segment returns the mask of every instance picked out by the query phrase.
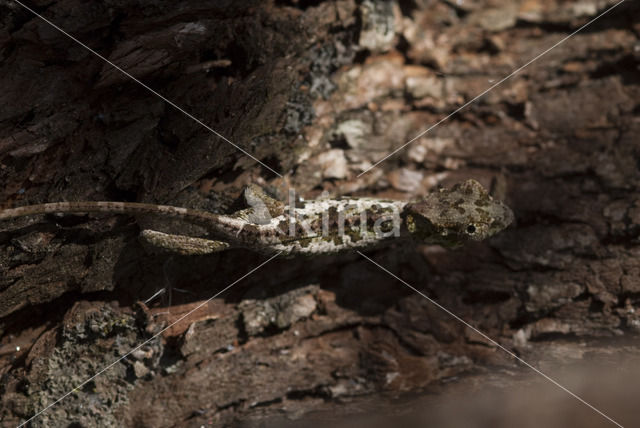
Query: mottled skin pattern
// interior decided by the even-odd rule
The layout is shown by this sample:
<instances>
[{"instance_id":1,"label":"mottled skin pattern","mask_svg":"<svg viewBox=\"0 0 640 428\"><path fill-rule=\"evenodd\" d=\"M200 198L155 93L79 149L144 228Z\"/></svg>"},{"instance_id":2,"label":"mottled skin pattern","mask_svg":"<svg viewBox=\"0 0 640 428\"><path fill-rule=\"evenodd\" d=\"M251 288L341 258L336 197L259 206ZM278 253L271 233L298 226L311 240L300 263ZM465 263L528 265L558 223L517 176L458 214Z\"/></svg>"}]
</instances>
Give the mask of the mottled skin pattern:
<instances>
[{"instance_id":1,"label":"mottled skin pattern","mask_svg":"<svg viewBox=\"0 0 640 428\"><path fill-rule=\"evenodd\" d=\"M425 197L418 201L407 204L403 217L410 234L419 240L449 247L458 246L469 240L480 241L494 235L509 226L514 218L512 210L500 201L495 201L481 185L476 180L468 180L456 185L450 190L442 189Z\"/></svg>"},{"instance_id":2,"label":"mottled skin pattern","mask_svg":"<svg viewBox=\"0 0 640 428\"><path fill-rule=\"evenodd\" d=\"M118 214L153 214L180 219L207 227L215 240L168 234L151 230L142 231L141 239L152 246L187 255L206 254L230 248L245 248L265 253L281 252L285 255L307 255L330 254L352 249L364 250L384 245L399 239L412 239L419 242L454 247L461 245L470 240L480 241L505 229L514 220L511 210L501 202L495 201L476 180L468 180L448 190L444 189L412 202L396 201L371 198L350 198L324 199L302 202L289 206L270 197L258 186L248 186L244 194L248 208L229 215L220 215L202 211L162 205L122 202L62 202L27 206L0 211L0 220L50 213L95 212Z\"/></svg>"}]
</instances>

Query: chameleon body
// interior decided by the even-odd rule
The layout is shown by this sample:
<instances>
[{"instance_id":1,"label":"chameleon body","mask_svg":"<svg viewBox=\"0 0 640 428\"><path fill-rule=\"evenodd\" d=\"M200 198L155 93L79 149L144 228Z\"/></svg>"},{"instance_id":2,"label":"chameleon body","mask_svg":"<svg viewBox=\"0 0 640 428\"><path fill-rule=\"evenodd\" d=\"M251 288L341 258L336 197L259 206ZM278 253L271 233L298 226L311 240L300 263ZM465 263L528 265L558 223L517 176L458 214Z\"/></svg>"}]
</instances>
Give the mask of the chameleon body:
<instances>
[{"instance_id":1,"label":"chameleon body","mask_svg":"<svg viewBox=\"0 0 640 428\"><path fill-rule=\"evenodd\" d=\"M212 239L167 234L150 230L142 231L141 238L151 245L183 254L206 254L230 248L244 248L270 254L280 252L286 255L304 255L331 254L351 249L364 250L384 245L399 239L455 247L469 240L483 240L505 229L513 220L513 213L506 205L493 199L476 180L468 180L449 189L442 189L417 200L408 202L369 198L350 198L324 199L286 204L269 197L259 186L251 185L245 189L244 196L249 208L227 215L173 206L126 202L59 202L13 208L0 211L0 220L51 213L93 212L117 214L152 214L179 219L203 226L210 232Z\"/></svg>"}]
</instances>

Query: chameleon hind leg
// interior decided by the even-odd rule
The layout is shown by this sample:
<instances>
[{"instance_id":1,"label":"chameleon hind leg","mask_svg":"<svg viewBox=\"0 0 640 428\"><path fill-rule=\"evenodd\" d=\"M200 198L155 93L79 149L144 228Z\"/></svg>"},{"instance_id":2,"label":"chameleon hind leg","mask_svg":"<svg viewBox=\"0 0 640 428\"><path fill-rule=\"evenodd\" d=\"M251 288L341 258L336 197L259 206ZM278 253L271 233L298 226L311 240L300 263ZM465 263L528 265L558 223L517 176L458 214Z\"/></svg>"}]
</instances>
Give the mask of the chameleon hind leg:
<instances>
[{"instance_id":1,"label":"chameleon hind leg","mask_svg":"<svg viewBox=\"0 0 640 428\"><path fill-rule=\"evenodd\" d=\"M229 248L229 244L225 242L181 235L174 235L152 230L143 230L140 235L140 239L144 245L149 246L155 249L159 249L176 254L183 255L205 255L221 251Z\"/></svg>"}]
</instances>

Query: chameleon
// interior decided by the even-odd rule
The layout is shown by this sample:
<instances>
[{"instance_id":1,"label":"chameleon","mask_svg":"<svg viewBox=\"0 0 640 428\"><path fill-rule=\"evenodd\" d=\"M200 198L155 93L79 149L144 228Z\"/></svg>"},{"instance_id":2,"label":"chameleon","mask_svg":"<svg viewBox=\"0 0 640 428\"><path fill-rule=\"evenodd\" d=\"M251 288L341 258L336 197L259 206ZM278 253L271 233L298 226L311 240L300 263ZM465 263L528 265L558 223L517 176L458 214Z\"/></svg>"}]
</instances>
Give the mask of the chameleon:
<instances>
[{"instance_id":1,"label":"chameleon","mask_svg":"<svg viewBox=\"0 0 640 428\"><path fill-rule=\"evenodd\" d=\"M206 211L173 206L131 202L91 201L73 202L57 202L23 206L0 211L0 221L20 217L53 213L66 213L153 214L187 221L204 227L210 236L206 238L169 234L153 230L143 230L139 237L146 243L158 248L185 255L204 255L232 248L243 248L267 254L280 253L285 256L331 254L349 250L366 250L383 246L398 241L415 241L427 244L436 244L450 248L458 247L469 241L481 241L494 235L509 226L515 217L507 205L492 198L483 186L475 180L467 180L448 189L444 188L412 201L391 200L367 197L358 198L354 197L324 198L308 201L297 201L291 198L288 204L272 198L258 185L248 185L243 192L247 207L230 214L217 214Z\"/></svg>"}]
</instances>

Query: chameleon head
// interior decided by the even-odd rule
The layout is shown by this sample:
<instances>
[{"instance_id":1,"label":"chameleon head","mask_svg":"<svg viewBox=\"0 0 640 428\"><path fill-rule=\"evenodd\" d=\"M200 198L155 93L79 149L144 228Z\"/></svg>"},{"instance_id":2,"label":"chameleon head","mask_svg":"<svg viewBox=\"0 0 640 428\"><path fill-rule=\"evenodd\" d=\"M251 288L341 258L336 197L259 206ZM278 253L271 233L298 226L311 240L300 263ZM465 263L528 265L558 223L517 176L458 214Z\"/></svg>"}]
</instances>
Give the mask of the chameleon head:
<instances>
[{"instance_id":1,"label":"chameleon head","mask_svg":"<svg viewBox=\"0 0 640 428\"><path fill-rule=\"evenodd\" d=\"M403 211L403 215L408 232L415 238L423 242L438 244L449 247L458 246L469 240L479 241L487 238L506 228L514 220L513 211L500 201L495 201L482 186L476 180L468 180L449 189L442 189L419 200L406 205Z\"/></svg>"}]
</instances>

